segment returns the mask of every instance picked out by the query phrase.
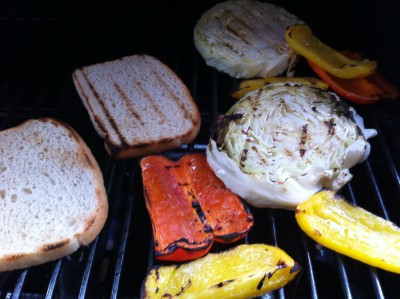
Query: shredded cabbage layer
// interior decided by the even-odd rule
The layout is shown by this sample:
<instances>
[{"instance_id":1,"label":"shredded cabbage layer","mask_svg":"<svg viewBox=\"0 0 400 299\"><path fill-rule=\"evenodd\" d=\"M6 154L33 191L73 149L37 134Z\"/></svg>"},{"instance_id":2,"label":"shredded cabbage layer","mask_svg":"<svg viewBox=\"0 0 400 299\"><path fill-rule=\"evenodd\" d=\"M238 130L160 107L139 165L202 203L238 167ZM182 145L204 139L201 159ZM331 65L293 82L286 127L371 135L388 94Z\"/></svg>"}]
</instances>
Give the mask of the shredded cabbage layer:
<instances>
[{"instance_id":1,"label":"shredded cabbage layer","mask_svg":"<svg viewBox=\"0 0 400 299\"><path fill-rule=\"evenodd\" d=\"M255 206L294 209L296 205L303 201L322 188L337 190L351 180L350 168L366 159L370 153L370 145L366 139L376 135L376 131L372 129L365 129L361 118L352 107L345 106L336 94L300 84L276 83L249 94L236 103L223 117L218 126L215 140L211 140L207 152L208 160L211 166L228 187Z\"/></svg>"}]
</instances>

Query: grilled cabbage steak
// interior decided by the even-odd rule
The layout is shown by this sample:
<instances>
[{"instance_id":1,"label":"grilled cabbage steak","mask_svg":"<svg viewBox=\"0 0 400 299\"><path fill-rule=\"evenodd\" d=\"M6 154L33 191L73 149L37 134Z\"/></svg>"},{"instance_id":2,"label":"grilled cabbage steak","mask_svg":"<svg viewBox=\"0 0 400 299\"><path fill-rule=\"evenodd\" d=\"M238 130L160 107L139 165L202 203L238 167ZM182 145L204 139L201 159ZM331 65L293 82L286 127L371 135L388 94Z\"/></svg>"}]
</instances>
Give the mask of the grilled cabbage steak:
<instances>
[{"instance_id":1,"label":"grilled cabbage steak","mask_svg":"<svg viewBox=\"0 0 400 299\"><path fill-rule=\"evenodd\" d=\"M289 76L293 76L293 70L297 60L298 56L285 40L285 31L287 27L303 22L298 18L282 8L265 2L242 0L237 1L227 1L217 4L204 13L198 21L194 29L194 42L197 49L208 65L213 67L236 78L247 78L273 76L285 73Z\"/></svg>"},{"instance_id":2,"label":"grilled cabbage steak","mask_svg":"<svg viewBox=\"0 0 400 299\"><path fill-rule=\"evenodd\" d=\"M141 298L197 298L201 299L232 298L249 298L261 295L280 288L284 286L296 277L302 268L288 254L278 247L262 244L243 244L221 253L211 253L201 258L182 265L171 265L154 267L149 273L142 285Z\"/></svg>"},{"instance_id":3,"label":"grilled cabbage steak","mask_svg":"<svg viewBox=\"0 0 400 299\"><path fill-rule=\"evenodd\" d=\"M289 83L272 84L251 93L241 99L225 114L216 119L211 130L211 136L207 151L207 160L216 174L229 188L244 199L251 205L258 207L282 208L294 210L298 204L323 188L338 190L352 178L349 169L367 158L370 153L370 145L367 139L376 135L376 130L364 128L363 119L353 108L345 105L336 94L306 85Z\"/></svg>"}]
</instances>

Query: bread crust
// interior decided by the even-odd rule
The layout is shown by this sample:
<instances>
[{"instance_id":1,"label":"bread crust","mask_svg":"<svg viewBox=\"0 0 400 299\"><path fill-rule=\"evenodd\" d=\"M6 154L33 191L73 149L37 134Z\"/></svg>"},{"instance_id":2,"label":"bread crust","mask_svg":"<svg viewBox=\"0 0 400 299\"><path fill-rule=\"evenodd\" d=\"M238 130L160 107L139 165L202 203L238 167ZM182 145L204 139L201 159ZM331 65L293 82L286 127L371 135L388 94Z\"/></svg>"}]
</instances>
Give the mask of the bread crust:
<instances>
[{"instance_id":1,"label":"bread crust","mask_svg":"<svg viewBox=\"0 0 400 299\"><path fill-rule=\"evenodd\" d=\"M138 54L111 61L96 64L74 70L72 77L78 93L88 113L96 131L100 137L104 139L104 145L107 152L112 158L119 159L125 159L139 157L147 154L158 153L172 149L178 148L184 144L192 142L196 137L200 129L201 123L201 116L196 103L188 89L177 75L165 64L156 58L145 54ZM101 93L97 91L96 85L85 73L96 68L100 68L111 77L126 76L115 73L109 67L121 62L133 58L149 64L146 70L149 77L157 77L156 73L149 69L152 63L168 75L169 79L174 82L181 95L172 95L170 101L177 103L185 117L182 121L186 129L182 129L178 134L174 134L166 130L162 137L149 136L148 140L141 140L131 139L122 133L123 129L138 130L132 126L127 126L121 123L119 118L108 111L106 107L108 99L103 102ZM122 99L115 99L117 105L122 105L134 106L136 101L141 101L119 89L118 91L122 95ZM106 123L110 123L113 128L121 138L121 142L115 142L111 135ZM148 116L145 111L137 110L132 113L132 118L146 119ZM145 90L149 101L157 102L153 95L147 90ZM95 105L101 106L104 111L104 115L96 109ZM131 88L139 88L133 82ZM166 93L168 93L168 86L165 85Z\"/></svg>"},{"instance_id":2,"label":"bread crust","mask_svg":"<svg viewBox=\"0 0 400 299\"><path fill-rule=\"evenodd\" d=\"M19 134L19 131L27 129L34 122L38 122L48 123L61 128L66 132L66 136L72 139L76 145L78 159L77 162L83 169L89 170L93 177L93 186L96 197L91 204L96 206L93 214L85 220L82 226L84 229L76 231L74 235L59 240L55 242L44 243L37 247L24 251L20 251L16 248L16 253L0 255L0 272L24 268L41 264L58 259L73 253L81 247L90 244L100 232L106 221L108 213L108 201L102 174L97 162L85 142L73 128L67 124L59 120L52 118L42 118L38 119L31 119L26 121L15 127L0 132L0 138L6 134ZM49 201L43 197L43 209L49 205ZM35 233L35 227L29 227L27 233ZM56 138L56 136L48 136L48 138ZM23 157L23 153L19 153L19 156ZM18 171L18 169L12 171Z\"/></svg>"}]
</instances>

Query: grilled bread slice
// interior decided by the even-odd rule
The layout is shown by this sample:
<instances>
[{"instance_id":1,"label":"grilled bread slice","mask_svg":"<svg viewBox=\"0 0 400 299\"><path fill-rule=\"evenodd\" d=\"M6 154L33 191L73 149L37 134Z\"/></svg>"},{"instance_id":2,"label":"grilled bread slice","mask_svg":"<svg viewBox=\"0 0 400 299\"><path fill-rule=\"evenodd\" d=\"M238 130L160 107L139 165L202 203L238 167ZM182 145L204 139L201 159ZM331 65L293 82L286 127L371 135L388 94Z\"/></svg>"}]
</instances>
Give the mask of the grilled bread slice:
<instances>
[{"instance_id":1,"label":"grilled bread slice","mask_svg":"<svg viewBox=\"0 0 400 299\"><path fill-rule=\"evenodd\" d=\"M208 65L216 68L220 71L226 73L235 78L269 77L280 75L286 72L286 76L293 76L293 71L298 56L285 40L285 31L288 26L304 22L283 8L269 3L249 0L230 0L214 5L201 16L194 29L194 41L197 49Z\"/></svg>"},{"instance_id":2,"label":"grilled bread slice","mask_svg":"<svg viewBox=\"0 0 400 299\"><path fill-rule=\"evenodd\" d=\"M117 159L131 158L176 148L186 143L190 143L197 136L200 126L200 114L197 106L187 88L178 76L166 65L156 58L148 55L143 54L124 57L120 59L96 64L76 69L73 73L73 79L77 90L89 114L97 133L105 140L105 147L110 156Z\"/></svg>"},{"instance_id":3,"label":"grilled bread slice","mask_svg":"<svg viewBox=\"0 0 400 299\"><path fill-rule=\"evenodd\" d=\"M23 268L44 263L71 254L80 247L91 243L102 229L107 217L108 205L102 174L95 159L87 146L78 134L69 126L57 120L49 118L29 120L15 127L0 132L0 271L5 271Z\"/></svg>"}]
</instances>

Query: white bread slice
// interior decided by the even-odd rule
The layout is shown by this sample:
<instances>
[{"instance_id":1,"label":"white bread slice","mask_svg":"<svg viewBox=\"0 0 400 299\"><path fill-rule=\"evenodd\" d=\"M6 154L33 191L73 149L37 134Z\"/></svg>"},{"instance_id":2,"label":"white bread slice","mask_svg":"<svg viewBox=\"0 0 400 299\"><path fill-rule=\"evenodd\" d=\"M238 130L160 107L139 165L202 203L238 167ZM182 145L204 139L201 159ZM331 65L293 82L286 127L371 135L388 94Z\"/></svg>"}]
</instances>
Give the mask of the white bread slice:
<instances>
[{"instance_id":1,"label":"white bread slice","mask_svg":"<svg viewBox=\"0 0 400 299\"><path fill-rule=\"evenodd\" d=\"M69 126L55 119L47 118L29 120L15 127L0 132L0 271L5 271L23 268L44 263L71 254L81 246L91 243L102 229L107 217L108 209L107 197L100 168L88 147L80 136Z\"/></svg>"},{"instance_id":2,"label":"white bread slice","mask_svg":"<svg viewBox=\"0 0 400 299\"><path fill-rule=\"evenodd\" d=\"M105 147L110 156L118 159L131 158L176 148L183 144L192 142L199 132L201 120L199 110L188 89L177 75L167 66L155 57L143 54L124 57L120 59L96 64L76 69L73 73L73 80L77 90L89 114L97 133L105 140Z\"/></svg>"}]
</instances>

